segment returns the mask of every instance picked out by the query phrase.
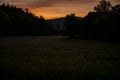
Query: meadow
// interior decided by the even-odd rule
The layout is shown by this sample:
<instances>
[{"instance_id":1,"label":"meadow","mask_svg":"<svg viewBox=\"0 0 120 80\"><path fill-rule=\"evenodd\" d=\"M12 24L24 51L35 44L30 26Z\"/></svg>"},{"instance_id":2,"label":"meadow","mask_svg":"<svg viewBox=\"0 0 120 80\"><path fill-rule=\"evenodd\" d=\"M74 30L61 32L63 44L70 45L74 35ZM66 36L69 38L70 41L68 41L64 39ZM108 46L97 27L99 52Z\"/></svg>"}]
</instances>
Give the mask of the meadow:
<instances>
[{"instance_id":1,"label":"meadow","mask_svg":"<svg viewBox=\"0 0 120 80\"><path fill-rule=\"evenodd\" d=\"M120 72L120 43L114 42L95 41L93 40L77 40L69 39L68 37L58 36L19 36L17 37L0 37L0 80L119 80L120 78L119 76Z\"/></svg>"}]
</instances>

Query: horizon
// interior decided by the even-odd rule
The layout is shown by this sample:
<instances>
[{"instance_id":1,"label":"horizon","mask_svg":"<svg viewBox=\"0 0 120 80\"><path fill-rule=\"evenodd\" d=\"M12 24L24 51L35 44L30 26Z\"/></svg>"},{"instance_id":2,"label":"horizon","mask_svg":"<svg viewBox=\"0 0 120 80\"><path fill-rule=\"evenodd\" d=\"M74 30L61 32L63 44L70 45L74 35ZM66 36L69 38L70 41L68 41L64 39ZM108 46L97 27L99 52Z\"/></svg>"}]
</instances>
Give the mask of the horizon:
<instances>
[{"instance_id":1,"label":"horizon","mask_svg":"<svg viewBox=\"0 0 120 80\"><path fill-rule=\"evenodd\" d=\"M48 20L50 19L54 19L64 17L68 14L75 13L76 15L76 16L80 17L84 17L90 12L94 11L94 6L96 6L99 2L101 0L84 0L86 1L82 0L65 0L67 1L63 0L59 1L60 0L50 0L52 1L46 0L25 0L27 1L18 0L14 1L16 0L0 0L0 3L8 3L12 5L14 5L18 7L23 8L23 9L28 8L30 12L39 17L39 16L43 16L44 18ZM110 1L112 5L119 4L120 2L119 0L108 0L106 1Z\"/></svg>"}]
</instances>

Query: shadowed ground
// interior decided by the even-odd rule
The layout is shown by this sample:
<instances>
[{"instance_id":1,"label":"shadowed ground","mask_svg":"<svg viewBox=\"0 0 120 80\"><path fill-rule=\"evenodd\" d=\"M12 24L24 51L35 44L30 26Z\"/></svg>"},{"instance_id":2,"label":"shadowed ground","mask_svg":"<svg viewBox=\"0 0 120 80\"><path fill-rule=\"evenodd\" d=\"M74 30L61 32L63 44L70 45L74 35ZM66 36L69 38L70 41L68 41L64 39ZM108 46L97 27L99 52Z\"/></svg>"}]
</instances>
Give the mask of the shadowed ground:
<instances>
[{"instance_id":1,"label":"shadowed ground","mask_svg":"<svg viewBox=\"0 0 120 80\"><path fill-rule=\"evenodd\" d=\"M56 36L48 36L44 37L34 36L36 37L28 36L24 36L22 37L1 37L0 40L0 80L47 80L96 80L114 80L119 78L120 69L120 43L111 43L98 41L82 40L71 40L66 37Z\"/></svg>"}]
</instances>

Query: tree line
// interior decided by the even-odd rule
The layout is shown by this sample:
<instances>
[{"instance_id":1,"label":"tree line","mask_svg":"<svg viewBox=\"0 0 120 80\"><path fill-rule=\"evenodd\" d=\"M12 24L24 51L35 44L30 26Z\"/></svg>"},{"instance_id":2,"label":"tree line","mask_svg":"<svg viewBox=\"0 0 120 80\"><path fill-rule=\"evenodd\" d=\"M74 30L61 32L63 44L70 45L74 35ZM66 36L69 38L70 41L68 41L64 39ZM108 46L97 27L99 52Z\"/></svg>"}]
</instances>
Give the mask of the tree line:
<instances>
[{"instance_id":1,"label":"tree line","mask_svg":"<svg viewBox=\"0 0 120 80\"><path fill-rule=\"evenodd\" d=\"M71 14L67 15L63 18L62 18L64 26L63 29L61 29L59 24L57 24L56 21L60 21L58 20L54 20L58 27L53 26L54 24L54 22L48 21L50 20L45 20L43 16L38 17L33 14L27 9L17 8L16 6L4 3L0 5L0 36L9 36L34 35L59 35L57 34L66 35L70 37L70 38L74 38L98 40L115 41L120 41L119 37L120 35L120 14L120 4L113 6L110 1L102 0L101 0L98 5L97 4L94 8L94 12L89 12L88 15L83 18L79 18L74 15L76 14ZM60 31L61 30L63 31Z\"/></svg>"},{"instance_id":2,"label":"tree line","mask_svg":"<svg viewBox=\"0 0 120 80\"><path fill-rule=\"evenodd\" d=\"M30 9L26 9L18 8L16 6L8 4L3 3L3 4L0 5L0 36L18 36L25 35L23 36L28 35L43 35L54 34L50 31L53 31L54 33L54 29L50 26L47 25L51 25L51 23L47 22L44 18L43 16L38 17L33 14L28 10Z\"/></svg>"},{"instance_id":3,"label":"tree line","mask_svg":"<svg viewBox=\"0 0 120 80\"><path fill-rule=\"evenodd\" d=\"M89 12L87 16L86 16L81 20L77 20L75 16L75 14L70 14L65 17L66 22L65 23L65 28L66 28L64 32L64 34L68 35L71 38L76 38L87 39L98 40L115 41L120 41L119 36L120 38L120 30L119 32L120 28L120 4L118 4L114 6L112 6L110 1L102 0L101 0L98 5L94 7L94 12Z\"/></svg>"}]
</instances>

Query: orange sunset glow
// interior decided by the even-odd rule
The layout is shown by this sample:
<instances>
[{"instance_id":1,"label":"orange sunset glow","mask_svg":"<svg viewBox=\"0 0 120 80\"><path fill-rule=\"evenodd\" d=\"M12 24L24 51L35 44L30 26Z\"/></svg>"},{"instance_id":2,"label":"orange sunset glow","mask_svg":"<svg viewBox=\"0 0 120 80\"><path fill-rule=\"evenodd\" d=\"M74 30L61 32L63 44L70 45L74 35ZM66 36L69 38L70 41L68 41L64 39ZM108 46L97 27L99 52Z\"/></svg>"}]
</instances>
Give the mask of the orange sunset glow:
<instances>
[{"instance_id":1,"label":"orange sunset glow","mask_svg":"<svg viewBox=\"0 0 120 80\"><path fill-rule=\"evenodd\" d=\"M7 3L15 5L18 7L24 8L28 8L31 12L37 16L43 16L46 18L44 19L49 19L63 17L67 14L74 13L77 15L75 16L84 17L86 15L87 15L88 12L93 11L94 6L97 4L98 4L99 0L24 0L26 1L22 0L0 0L0 3ZM113 5L119 3L120 1L120 0L109 0Z\"/></svg>"}]
</instances>

